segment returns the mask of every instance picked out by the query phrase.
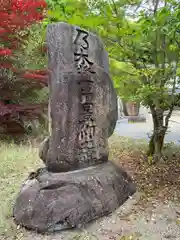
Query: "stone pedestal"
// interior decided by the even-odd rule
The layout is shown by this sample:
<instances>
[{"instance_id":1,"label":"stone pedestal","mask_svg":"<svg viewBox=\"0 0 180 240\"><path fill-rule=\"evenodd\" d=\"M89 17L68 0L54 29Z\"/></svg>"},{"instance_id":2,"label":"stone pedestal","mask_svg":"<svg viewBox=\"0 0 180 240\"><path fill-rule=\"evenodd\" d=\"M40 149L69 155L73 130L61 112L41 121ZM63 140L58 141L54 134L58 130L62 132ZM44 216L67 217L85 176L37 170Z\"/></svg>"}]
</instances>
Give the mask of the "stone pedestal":
<instances>
[{"instance_id":1,"label":"stone pedestal","mask_svg":"<svg viewBox=\"0 0 180 240\"><path fill-rule=\"evenodd\" d=\"M108 138L113 134L117 119L117 97L114 89L113 84L108 72L108 58L101 41L98 37L77 27L64 23L49 25L47 31L48 63L50 74L50 79L49 83L50 91L49 113L50 121L50 135L43 143L40 148L40 157L43 161L46 168L30 174L29 180L25 182L16 200L14 208L14 218L16 223L25 227L42 232L67 228L77 227L99 217L110 213L127 200L129 196L135 192L135 187L130 177L123 171L108 161Z\"/></svg>"},{"instance_id":2,"label":"stone pedestal","mask_svg":"<svg viewBox=\"0 0 180 240\"><path fill-rule=\"evenodd\" d=\"M14 210L14 214L16 223L29 228L42 232L53 231L77 227L82 227L88 222L110 213L125 202L135 191L135 187L130 177L125 172L109 162L110 163L101 164L94 167L90 167L80 170L63 173L53 173L49 172L45 169L38 173L34 173L34 176L30 176L23 186L18 196Z\"/></svg>"},{"instance_id":3,"label":"stone pedestal","mask_svg":"<svg viewBox=\"0 0 180 240\"><path fill-rule=\"evenodd\" d=\"M137 116L128 116L128 122L129 122L132 123L130 122L135 123L142 122L146 122L146 117L143 115L139 115Z\"/></svg>"}]
</instances>

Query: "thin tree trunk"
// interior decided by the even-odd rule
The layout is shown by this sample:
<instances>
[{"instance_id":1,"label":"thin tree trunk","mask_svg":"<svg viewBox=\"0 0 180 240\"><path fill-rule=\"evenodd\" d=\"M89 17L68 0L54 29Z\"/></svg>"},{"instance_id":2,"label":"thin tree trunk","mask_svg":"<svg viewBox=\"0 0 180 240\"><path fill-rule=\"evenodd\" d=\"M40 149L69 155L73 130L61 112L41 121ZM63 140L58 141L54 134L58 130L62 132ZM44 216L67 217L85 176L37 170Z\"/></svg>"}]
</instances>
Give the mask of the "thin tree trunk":
<instances>
[{"instance_id":1,"label":"thin tree trunk","mask_svg":"<svg viewBox=\"0 0 180 240\"><path fill-rule=\"evenodd\" d=\"M164 143L164 139L166 131L164 129L160 131L159 130L155 130L159 132L157 133L155 133L154 138L154 151L153 158L154 162L156 162L161 159L161 158L163 155L162 151L163 149Z\"/></svg>"},{"instance_id":2,"label":"thin tree trunk","mask_svg":"<svg viewBox=\"0 0 180 240\"><path fill-rule=\"evenodd\" d=\"M149 156L153 156L155 150L154 141L154 134L153 134L150 139L148 149L147 155Z\"/></svg>"},{"instance_id":3,"label":"thin tree trunk","mask_svg":"<svg viewBox=\"0 0 180 240\"><path fill-rule=\"evenodd\" d=\"M164 139L167 128L163 123L163 113L164 113L162 109L156 109L153 105L153 108L151 105L151 111L153 120L153 124L154 128L153 129L153 133L152 135L149 143L148 156L152 156L152 157L155 163L156 162L161 158L163 154L162 153L164 143Z\"/></svg>"}]
</instances>

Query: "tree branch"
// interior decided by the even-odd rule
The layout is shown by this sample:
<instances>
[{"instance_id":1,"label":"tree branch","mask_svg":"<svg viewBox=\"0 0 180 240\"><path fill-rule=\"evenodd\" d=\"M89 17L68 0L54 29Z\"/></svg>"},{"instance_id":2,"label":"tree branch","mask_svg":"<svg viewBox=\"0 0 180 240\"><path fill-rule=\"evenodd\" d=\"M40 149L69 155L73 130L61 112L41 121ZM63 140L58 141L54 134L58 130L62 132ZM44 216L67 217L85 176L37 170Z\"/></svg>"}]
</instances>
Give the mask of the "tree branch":
<instances>
[{"instance_id":1,"label":"tree branch","mask_svg":"<svg viewBox=\"0 0 180 240\"><path fill-rule=\"evenodd\" d=\"M174 108L175 104L174 100L174 96L176 83L176 76L177 66L177 62L174 68L174 73L173 73L174 75L173 86L171 94L171 105L169 109L169 111L166 117L165 118L165 127L167 128L168 126L169 120L172 114L172 112Z\"/></svg>"}]
</instances>

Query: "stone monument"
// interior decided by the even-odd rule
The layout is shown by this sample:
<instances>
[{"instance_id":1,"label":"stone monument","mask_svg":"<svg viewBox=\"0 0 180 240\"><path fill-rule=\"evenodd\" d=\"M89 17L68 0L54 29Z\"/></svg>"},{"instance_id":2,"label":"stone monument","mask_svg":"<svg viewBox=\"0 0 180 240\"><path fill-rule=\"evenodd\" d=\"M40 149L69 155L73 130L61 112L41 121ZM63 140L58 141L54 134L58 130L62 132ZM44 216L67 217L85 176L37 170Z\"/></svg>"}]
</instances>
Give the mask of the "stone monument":
<instances>
[{"instance_id":1,"label":"stone monument","mask_svg":"<svg viewBox=\"0 0 180 240\"><path fill-rule=\"evenodd\" d=\"M108 57L100 40L97 36L78 27L64 23L56 23L48 26L47 33L48 61L48 65L50 72L49 84L50 92L49 106L50 128L50 136L45 140L40 148L40 156L46 167L39 169L35 172L30 174L28 178L23 185L17 197L14 209L14 219L16 223L22 226L42 232L59 230L68 228L81 227L86 223L112 212L126 201L130 195L134 194L135 190L135 186L131 179L126 173L111 162L108 161L108 138L113 134L117 119L117 98L112 81L109 76L108 67Z\"/></svg>"}]
</instances>

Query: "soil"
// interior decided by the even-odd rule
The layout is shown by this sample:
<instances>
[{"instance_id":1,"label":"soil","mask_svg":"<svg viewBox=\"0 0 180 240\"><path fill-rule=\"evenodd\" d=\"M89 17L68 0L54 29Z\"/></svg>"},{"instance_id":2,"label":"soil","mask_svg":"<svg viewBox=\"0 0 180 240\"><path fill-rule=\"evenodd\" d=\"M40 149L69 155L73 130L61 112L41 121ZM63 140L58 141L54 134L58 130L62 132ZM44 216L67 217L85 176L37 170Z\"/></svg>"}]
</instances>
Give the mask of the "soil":
<instances>
[{"instance_id":1,"label":"soil","mask_svg":"<svg viewBox=\"0 0 180 240\"><path fill-rule=\"evenodd\" d=\"M180 204L176 204L170 201L165 203L154 199L148 207L143 210L139 208L139 201L141 201L141 193L137 193L123 205L119 209L109 216L98 220L88 225L87 225L86 229L80 230L66 231L58 233L46 235L42 235L34 233L28 232L24 232L23 236L23 240L66 240L78 239L83 240L87 239L92 240L99 239L106 240L110 239L115 240L168 240L166 239L175 240L180 240Z\"/></svg>"},{"instance_id":2,"label":"soil","mask_svg":"<svg viewBox=\"0 0 180 240\"><path fill-rule=\"evenodd\" d=\"M180 165L180 161L177 156L173 156L165 161L161 161L155 165L149 165L144 156L138 152L137 153L133 152L128 154L124 153L116 162L126 170L133 178L137 185L138 191L133 197L127 200L126 203L109 216L97 220L87 225L85 229L80 230L76 229L53 234L43 235L19 229L18 238L15 239L30 240L51 240L92 239L100 239L105 240L109 239L118 240L180 240Z\"/></svg>"}]
</instances>

